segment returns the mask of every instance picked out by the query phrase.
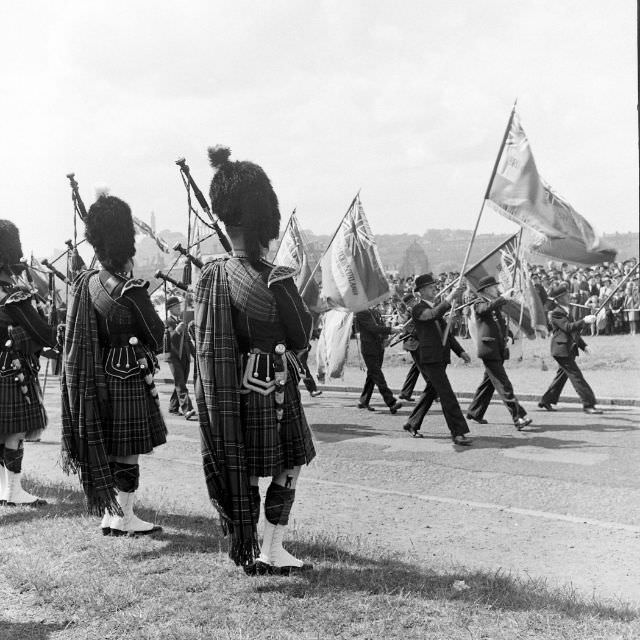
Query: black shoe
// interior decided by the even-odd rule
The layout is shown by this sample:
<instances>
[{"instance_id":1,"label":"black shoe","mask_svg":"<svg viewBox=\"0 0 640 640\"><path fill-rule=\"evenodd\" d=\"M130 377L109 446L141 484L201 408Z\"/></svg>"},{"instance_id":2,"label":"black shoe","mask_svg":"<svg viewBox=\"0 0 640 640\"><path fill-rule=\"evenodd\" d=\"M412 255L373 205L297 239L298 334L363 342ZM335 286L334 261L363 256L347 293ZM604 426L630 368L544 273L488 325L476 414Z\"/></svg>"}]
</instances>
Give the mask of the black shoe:
<instances>
[{"instance_id":1,"label":"black shoe","mask_svg":"<svg viewBox=\"0 0 640 640\"><path fill-rule=\"evenodd\" d=\"M403 406L401 402L395 400L394 404L389 407L390 412L395 415L399 409Z\"/></svg>"},{"instance_id":2,"label":"black shoe","mask_svg":"<svg viewBox=\"0 0 640 640\"><path fill-rule=\"evenodd\" d=\"M582 410L586 413L592 415L599 415L603 414L603 411L594 406L592 407L586 407Z\"/></svg>"},{"instance_id":3,"label":"black shoe","mask_svg":"<svg viewBox=\"0 0 640 640\"><path fill-rule=\"evenodd\" d=\"M257 562L243 567L246 574L250 576L263 575L272 575L289 576L292 574L309 571L313 570L313 565L305 562L301 567L295 566L289 566L277 567L257 560Z\"/></svg>"},{"instance_id":4,"label":"black shoe","mask_svg":"<svg viewBox=\"0 0 640 640\"><path fill-rule=\"evenodd\" d=\"M289 566L277 567L273 566L271 572L273 575L288 576L299 573L313 570L313 565L308 563L304 563L301 567L295 566Z\"/></svg>"},{"instance_id":5,"label":"black shoe","mask_svg":"<svg viewBox=\"0 0 640 640\"><path fill-rule=\"evenodd\" d=\"M423 436L420 432L418 428L416 428L409 424L405 424L404 426L403 424L403 429L409 433L412 437L417 438L423 438Z\"/></svg>"},{"instance_id":6,"label":"black shoe","mask_svg":"<svg viewBox=\"0 0 640 640\"><path fill-rule=\"evenodd\" d=\"M322 390L316 390L318 389L311 391L310 394L311 397L317 397L321 395L322 395Z\"/></svg>"},{"instance_id":7,"label":"black shoe","mask_svg":"<svg viewBox=\"0 0 640 640\"><path fill-rule=\"evenodd\" d=\"M467 413L466 417L468 420L472 420L479 424L488 424L487 420L483 418L478 418L468 413Z\"/></svg>"},{"instance_id":8,"label":"black shoe","mask_svg":"<svg viewBox=\"0 0 640 640\"><path fill-rule=\"evenodd\" d=\"M358 403L357 407L360 409L366 409L372 412L376 410L368 404L360 403Z\"/></svg>"},{"instance_id":9,"label":"black shoe","mask_svg":"<svg viewBox=\"0 0 640 640\"><path fill-rule=\"evenodd\" d=\"M39 498L34 501L29 503L17 503L9 501L3 501L3 506L12 507L28 507L37 508L48 505L48 501Z\"/></svg>"},{"instance_id":10,"label":"black shoe","mask_svg":"<svg viewBox=\"0 0 640 640\"><path fill-rule=\"evenodd\" d=\"M539 402L538 403L538 407L542 409L544 409L548 411L556 411L556 410L550 403L541 401Z\"/></svg>"},{"instance_id":11,"label":"black shoe","mask_svg":"<svg viewBox=\"0 0 640 640\"><path fill-rule=\"evenodd\" d=\"M402 394L397 397L401 400L403 400L407 402L415 402L415 401L412 397L403 395Z\"/></svg>"},{"instance_id":12,"label":"black shoe","mask_svg":"<svg viewBox=\"0 0 640 640\"><path fill-rule=\"evenodd\" d=\"M463 446L470 446L473 444L472 440L465 435L459 435L457 436L453 436L452 439L454 445Z\"/></svg>"},{"instance_id":13,"label":"black shoe","mask_svg":"<svg viewBox=\"0 0 640 640\"><path fill-rule=\"evenodd\" d=\"M110 535L113 537L137 537L150 535L162 532L163 528L158 525L154 525L152 529L146 530L128 531L117 529L112 528Z\"/></svg>"},{"instance_id":14,"label":"black shoe","mask_svg":"<svg viewBox=\"0 0 640 640\"><path fill-rule=\"evenodd\" d=\"M263 575L272 575L274 567L259 560L255 562L242 567L246 575L252 576Z\"/></svg>"},{"instance_id":15,"label":"black shoe","mask_svg":"<svg viewBox=\"0 0 640 640\"><path fill-rule=\"evenodd\" d=\"M525 427L531 424L532 423L532 419L531 418L519 417L514 422L514 424L518 431L520 431Z\"/></svg>"}]
</instances>

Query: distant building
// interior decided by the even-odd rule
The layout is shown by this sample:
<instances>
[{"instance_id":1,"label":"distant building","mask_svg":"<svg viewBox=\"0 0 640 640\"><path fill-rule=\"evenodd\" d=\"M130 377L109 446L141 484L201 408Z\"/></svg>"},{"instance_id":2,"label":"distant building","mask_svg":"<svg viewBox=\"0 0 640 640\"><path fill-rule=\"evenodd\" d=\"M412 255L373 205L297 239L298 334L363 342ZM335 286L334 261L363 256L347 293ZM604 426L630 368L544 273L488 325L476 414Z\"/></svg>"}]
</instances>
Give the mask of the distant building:
<instances>
[{"instance_id":1,"label":"distant building","mask_svg":"<svg viewBox=\"0 0 640 640\"><path fill-rule=\"evenodd\" d=\"M407 248L399 270L399 277L404 278L411 275L425 273L429 271L429 261L426 252L418 240L414 240Z\"/></svg>"}]
</instances>

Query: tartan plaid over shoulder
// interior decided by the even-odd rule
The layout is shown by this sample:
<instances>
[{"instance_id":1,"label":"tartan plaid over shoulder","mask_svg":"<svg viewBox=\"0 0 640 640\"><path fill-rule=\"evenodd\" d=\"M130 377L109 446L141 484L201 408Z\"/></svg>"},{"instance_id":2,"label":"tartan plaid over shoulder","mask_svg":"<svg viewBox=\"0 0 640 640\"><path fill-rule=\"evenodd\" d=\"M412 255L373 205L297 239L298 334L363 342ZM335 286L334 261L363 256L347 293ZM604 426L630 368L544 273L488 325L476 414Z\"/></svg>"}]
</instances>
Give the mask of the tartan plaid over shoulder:
<instances>
[{"instance_id":1,"label":"tartan plaid over shoulder","mask_svg":"<svg viewBox=\"0 0 640 640\"><path fill-rule=\"evenodd\" d=\"M105 509L112 514L123 515L116 499L116 493L110 468L103 429L108 420L108 395L100 347L97 322L89 290L89 280L98 271L87 270L80 273L75 280L71 307L67 315L64 350L64 365L61 380L62 402L62 468L67 473L78 473L86 496L88 513L95 515L103 515Z\"/></svg>"},{"instance_id":2,"label":"tartan plaid over shoulder","mask_svg":"<svg viewBox=\"0 0 640 640\"><path fill-rule=\"evenodd\" d=\"M238 565L250 564L259 553L257 530L252 517L249 477L240 408L241 364L232 316L232 306L226 269L227 258L219 258L205 265L196 288L195 301L195 329L198 377L195 391L200 423L202 456L206 483L210 499L220 515L223 532L231 536L229 556Z\"/></svg>"}]
</instances>

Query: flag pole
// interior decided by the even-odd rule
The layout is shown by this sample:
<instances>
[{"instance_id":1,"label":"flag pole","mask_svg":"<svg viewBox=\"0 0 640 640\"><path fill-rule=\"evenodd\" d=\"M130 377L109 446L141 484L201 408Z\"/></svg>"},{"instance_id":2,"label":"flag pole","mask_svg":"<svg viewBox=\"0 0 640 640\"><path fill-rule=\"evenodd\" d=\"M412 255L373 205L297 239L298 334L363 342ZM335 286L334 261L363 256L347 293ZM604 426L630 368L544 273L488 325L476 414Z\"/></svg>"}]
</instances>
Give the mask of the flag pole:
<instances>
[{"instance_id":1,"label":"flag pole","mask_svg":"<svg viewBox=\"0 0 640 640\"><path fill-rule=\"evenodd\" d=\"M638 262L633 269L627 274L613 290L611 293L599 307L597 311L593 315L597 315L606 305L613 296L620 288L633 274L637 270L640 265Z\"/></svg>"},{"instance_id":2,"label":"flag pole","mask_svg":"<svg viewBox=\"0 0 640 640\"><path fill-rule=\"evenodd\" d=\"M512 288L516 287L515 286L518 270L520 263L520 257L521 253L522 243L523 228L521 226L518 238L518 242L515 261L514 266L514 271L512 281Z\"/></svg>"},{"instance_id":3,"label":"flag pole","mask_svg":"<svg viewBox=\"0 0 640 640\"><path fill-rule=\"evenodd\" d=\"M513 106L494 165L485 193L476 221L460 273L459 281L461 280L466 269L468 262L471 250L477 231L485 203L489 196L495 176L499 162L501 158L511 126L515 112L517 101L517 97ZM455 312L455 303L452 307L445 332L443 338L443 345L446 344Z\"/></svg>"},{"instance_id":4,"label":"flag pole","mask_svg":"<svg viewBox=\"0 0 640 640\"><path fill-rule=\"evenodd\" d=\"M274 255L274 262L282 245L282 242L285 236L287 231L291 224L291 221L296 212L295 206L290 216L280 239L280 241L277 249Z\"/></svg>"},{"instance_id":5,"label":"flag pole","mask_svg":"<svg viewBox=\"0 0 640 640\"><path fill-rule=\"evenodd\" d=\"M322 254L318 260L302 290L300 291L300 295L303 296L321 264L322 260L328 251L333 241L336 237L340 229L345 218L351 211L358 200L361 189L358 189L356 194L344 215L342 217L333 235Z\"/></svg>"}]
</instances>

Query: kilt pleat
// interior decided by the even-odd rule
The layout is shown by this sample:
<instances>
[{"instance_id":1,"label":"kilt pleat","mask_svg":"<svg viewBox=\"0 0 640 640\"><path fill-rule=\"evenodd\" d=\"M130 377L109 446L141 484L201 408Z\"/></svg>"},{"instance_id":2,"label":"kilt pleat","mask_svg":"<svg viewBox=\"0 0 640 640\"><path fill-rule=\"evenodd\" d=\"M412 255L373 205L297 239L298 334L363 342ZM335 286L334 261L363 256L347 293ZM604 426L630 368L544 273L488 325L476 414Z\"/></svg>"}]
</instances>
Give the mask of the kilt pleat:
<instances>
[{"instance_id":1,"label":"kilt pleat","mask_svg":"<svg viewBox=\"0 0 640 640\"><path fill-rule=\"evenodd\" d=\"M275 410L275 393L265 396L253 391L241 396L242 419L245 431L245 450L250 475L264 477L275 476L292 467L308 464L316 455L311 431L302 408L299 389L291 378L285 384L283 417L279 430Z\"/></svg>"},{"instance_id":2,"label":"kilt pleat","mask_svg":"<svg viewBox=\"0 0 640 640\"><path fill-rule=\"evenodd\" d=\"M7 435L26 432L26 439L38 437L47 424L47 419L45 410L41 400L42 396L38 378L31 375L27 376L26 384L28 388L27 397L31 400L28 402L14 379L13 375L0 377L0 434Z\"/></svg>"},{"instance_id":3,"label":"kilt pleat","mask_svg":"<svg viewBox=\"0 0 640 640\"><path fill-rule=\"evenodd\" d=\"M140 377L134 376L123 380L112 376L107 375L106 380L111 416L104 429L105 443L108 454L114 456L126 456L150 453L156 446L166 443L167 429L162 415L144 380Z\"/></svg>"}]
</instances>

